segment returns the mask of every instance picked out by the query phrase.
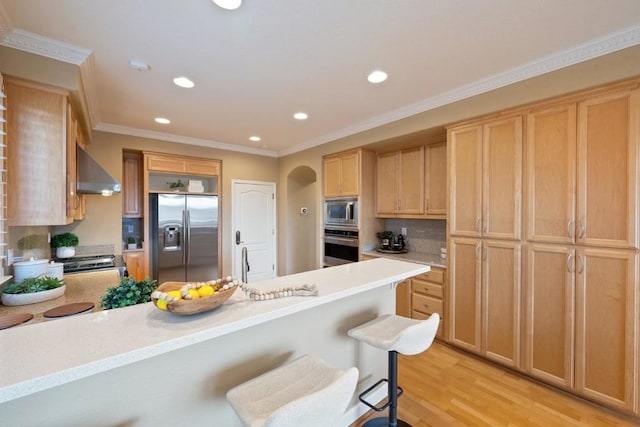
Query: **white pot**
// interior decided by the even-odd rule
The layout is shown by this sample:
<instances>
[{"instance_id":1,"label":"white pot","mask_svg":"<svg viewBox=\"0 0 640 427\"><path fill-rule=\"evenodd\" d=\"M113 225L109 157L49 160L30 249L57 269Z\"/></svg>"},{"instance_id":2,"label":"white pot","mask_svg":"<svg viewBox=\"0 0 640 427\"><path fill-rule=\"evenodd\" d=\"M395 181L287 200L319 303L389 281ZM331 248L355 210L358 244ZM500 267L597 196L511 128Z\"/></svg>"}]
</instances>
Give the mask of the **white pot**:
<instances>
[{"instance_id":1,"label":"white pot","mask_svg":"<svg viewBox=\"0 0 640 427\"><path fill-rule=\"evenodd\" d=\"M16 306L37 303L53 299L62 296L65 292L66 287L64 285L54 289L38 292L22 294L10 294L2 293L2 304L8 306Z\"/></svg>"},{"instance_id":2,"label":"white pot","mask_svg":"<svg viewBox=\"0 0 640 427\"><path fill-rule=\"evenodd\" d=\"M58 247L56 250L56 254L57 258L69 258L74 256L75 254L75 247Z\"/></svg>"},{"instance_id":3,"label":"white pot","mask_svg":"<svg viewBox=\"0 0 640 427\"><path fill-rule=\"evenodd\" d=\"M137 249L137 244L135 243L129 243L128 245L128 249L131 250L133 250Z\"/></svg>"},{"instance_id":4,"label":"white pot","mask_svg":"<svg viewBox=\"0 0 640 427\"><path fill-rule=\"evenodd\" d=\"M13 264L14 270L14 279L15 283L19 283L28 278L34 278L39 276L44 275L48 272L48 260L45 259L41 260L36 260L32 259L28 261L17 262Z\"/></svg>"}]
</instances>

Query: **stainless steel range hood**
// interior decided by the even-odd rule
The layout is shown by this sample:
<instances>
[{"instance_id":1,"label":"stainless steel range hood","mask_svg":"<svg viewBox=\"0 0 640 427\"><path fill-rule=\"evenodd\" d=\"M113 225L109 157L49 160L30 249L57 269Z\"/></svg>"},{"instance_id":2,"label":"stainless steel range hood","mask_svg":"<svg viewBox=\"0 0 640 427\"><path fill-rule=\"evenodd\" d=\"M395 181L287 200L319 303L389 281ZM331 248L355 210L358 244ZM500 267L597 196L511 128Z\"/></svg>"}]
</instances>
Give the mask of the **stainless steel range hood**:
<instances>
[{"instance_id":1,"label":"stainless steel range hood","mask_svg":"<svg viewBox=\"0 0 640 427\"><path fill-rule=\"evenodd\" d=\"M85 150L78 146L76 151L77 153L77 184L76 191L80 194L99 194L107 196L121 191L121 184L106 171L94 160L87 154Z\"/></svg>"}]
</instances>

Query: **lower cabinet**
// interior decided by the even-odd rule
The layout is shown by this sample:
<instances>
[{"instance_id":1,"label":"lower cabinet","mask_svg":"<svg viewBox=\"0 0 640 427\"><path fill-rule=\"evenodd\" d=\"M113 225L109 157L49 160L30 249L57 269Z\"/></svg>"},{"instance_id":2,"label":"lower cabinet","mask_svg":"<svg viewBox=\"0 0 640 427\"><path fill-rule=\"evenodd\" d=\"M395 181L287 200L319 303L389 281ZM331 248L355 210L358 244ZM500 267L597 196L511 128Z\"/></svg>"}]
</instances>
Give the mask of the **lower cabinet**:
<instances>
[{"instance_id":1,"label":"lower cabinet","mask_svg":"<svg viewBox=\"0 0 640 427\"><path fill-rule=\"evenodd\" d=\"M411 278L399 283L396 288L396 314L402 316L407 317L411 317Z\"/></svg>"},{"instance_id":2,"label":"lower cabinet","mask_svg":"<svg viewBox=\"0 0 640 427\"><path fill-rule=\"evenodd\" d=\"M127 252L123 253L123 259L130 277L132 277L139 281L143 280L147 277L146 273L144 251L140 250L141 251L135 251Z\"/></svg>"},{"instance_id":3,"label":"lower cabinet","mask_svg":"<svg viewBox=\"0 0 640 427\"><path fill-rule=\"evenodd\" d=\"M430 272L411 278L411 317L417 319L427 319L432 313L437 313L441 319L436 336L439 338L444 338L444 327L445 323L444 308L444 299L445 269L437 267L432 267Z\"/></svg>"},{"instance_id":4,"label":"lower cabinet","mask_svg":"<svg viewBox=\"0 0 640 427\"><path fill-rule=\"evenodd\" d=\"M450 278L449 283L449 341L453 344L477 353L502 364L513 367L520 367L520 339L521 299L520 295L521 283L521 243L506 241L499 241L465 238L452 238L449 247Z\"/></svg>"}]
</instances>

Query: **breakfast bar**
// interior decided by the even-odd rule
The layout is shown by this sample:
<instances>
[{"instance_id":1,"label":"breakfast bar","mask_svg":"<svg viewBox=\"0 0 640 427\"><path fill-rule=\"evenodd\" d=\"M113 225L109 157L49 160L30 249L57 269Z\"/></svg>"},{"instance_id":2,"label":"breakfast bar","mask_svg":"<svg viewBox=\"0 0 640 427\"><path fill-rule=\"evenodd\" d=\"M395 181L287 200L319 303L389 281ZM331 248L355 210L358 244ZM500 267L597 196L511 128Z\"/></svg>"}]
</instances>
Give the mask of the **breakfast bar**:
<instances>
[{"instance_id":1,"label":"breakfast bar","mask_svg":"<svg viewBox=\"0 0 640 427\"><path fill-rule=\"evenodd\" d=\"M386 356L348 338L346 331L381 314L395 312L395 285L406 278L427 272L429 266L381 258L286 276L252 284L255 289L269 290L306 284L317 286L319 296L295 296L263 301L250 300L240 289L220 307L212 311L188 316L181 316L159 310L152 303L92 313L0 331L0 411L3 425L37 426L41 425L70 426L134 426L138 427L170 425L209 426L214 425L239 426L240 422L226 402L224 393L232 387L304 354L315 355L341 370L355 365L360 371L359 391L386 375ZM345 425L353 421L365 411L354 398L345 416Z\"/></svg>"}]
</instances>

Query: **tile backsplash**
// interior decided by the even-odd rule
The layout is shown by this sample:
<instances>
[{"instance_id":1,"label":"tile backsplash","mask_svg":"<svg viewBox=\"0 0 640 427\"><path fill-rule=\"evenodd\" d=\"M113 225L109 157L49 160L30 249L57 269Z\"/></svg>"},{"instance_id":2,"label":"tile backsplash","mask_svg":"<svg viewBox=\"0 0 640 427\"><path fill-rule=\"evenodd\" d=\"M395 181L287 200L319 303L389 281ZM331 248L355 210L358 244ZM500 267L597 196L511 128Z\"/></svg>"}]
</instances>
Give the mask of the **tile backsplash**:
<instances>
[{"instance_id":1,"label":"tile backsplash","mask_svg":"<svg viewBox=\"0 0 640 427\"><path fill-rule=\"evenodd\" d=\"M446 247L446 220L425 220L403 219L386 219L386 230L392 231L396 235L400 233L403 227L407 228L406 239L406 248L410 251L439 254L442 247Z\"/></svg>"}]
</instances>

